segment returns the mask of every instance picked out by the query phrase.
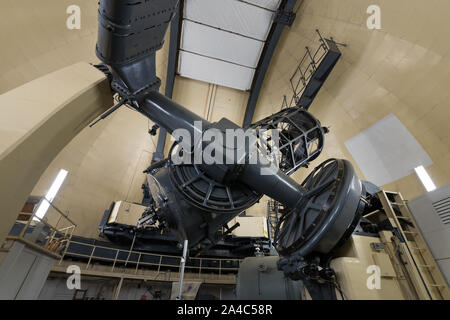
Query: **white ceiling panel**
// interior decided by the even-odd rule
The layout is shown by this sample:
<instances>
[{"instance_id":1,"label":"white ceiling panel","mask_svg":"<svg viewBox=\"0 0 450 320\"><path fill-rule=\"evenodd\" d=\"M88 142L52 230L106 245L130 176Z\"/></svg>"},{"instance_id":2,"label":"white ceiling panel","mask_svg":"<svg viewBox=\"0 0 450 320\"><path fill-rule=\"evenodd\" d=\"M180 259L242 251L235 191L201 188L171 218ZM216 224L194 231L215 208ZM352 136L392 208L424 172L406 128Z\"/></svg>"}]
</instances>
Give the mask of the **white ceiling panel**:
<instances>
[{"instance_id":1,"label":"white ceiling panel","mask_svg":"<svg viewBox=\"0 0 450 320\"><path fill-rule=\"evenodd\" d=\"M231 0L186 0L184 8L184 18L221 29L236 33L259 40L265 41L270 30L275 13L271 11L241 1Z\"/></svg>"},{"instance_id":2,"label":"white ceiling panel","mask_svg":"<svg viewBox=\"0 0 450 320\"><path fill-rule=\"evenodd\" d=\"M281 0L242 0L243 1L241 2L246 2L264 8L266 8L270 10L275 11L278 9L281 2ZM241 0L235 0L237 1L241 1Z\"/></svg>"},{"instance_id":3,"label":"white ceiling panel","mask_svg":"<svg viewBox=\"0 0 450 320\"><path fill-rule=\"evenodd\" d=\"M228 32L213 28L184 19L183 24L180 48L183 50L234 63L252 68L256 68L262 51L264 46L264 42L244 37Z\"/></svg>"},{"instance_id":4,"label":"white ceiling panel","mask_svg":"<svg viewBox=\"0 0 450 320\"><path fill-rule=\"evenodd\" d=\"M251 68L245 67L215 59L202 56L183 51L180 51L179 57L178 72L180 75L186 77L215 84L242 90L250 90L251 85L255 70Z\"/></svg>"}]
</instances>

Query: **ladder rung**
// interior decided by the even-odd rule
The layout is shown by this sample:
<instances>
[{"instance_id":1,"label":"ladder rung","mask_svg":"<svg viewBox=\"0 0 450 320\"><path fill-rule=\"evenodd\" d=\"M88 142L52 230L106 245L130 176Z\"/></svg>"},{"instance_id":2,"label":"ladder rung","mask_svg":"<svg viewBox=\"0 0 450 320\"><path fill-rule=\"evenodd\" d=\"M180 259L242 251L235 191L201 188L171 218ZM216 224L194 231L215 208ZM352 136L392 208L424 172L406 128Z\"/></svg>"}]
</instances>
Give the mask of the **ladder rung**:
<instances>
[{"instance_id":1,"label":"ladder rung","mask_svg":"<svg viewBox=\"0 0 450 320\"><path fill-rule=\"evenodd\" d=\"M391 204L401 206L405 206L405 204L404 203L392 202L391 203Z\"/></svg>"},{"instance_id":2,"label":"ladder rung","mask_svg":"<svg viewBox=\"0 0 450 320\"><path fill-rule=\"evenodd\" d=\"M444 285L436 284L429 284L427 283L428 286L437 287L446 287Z\"/></svg>"},{"instance_id":3,"label":"ladder rung","mask_svg":"<svg viewBox=\"0 0 450 320\"><path fill-rule=\"evenodd\" d=\"M418 234L418 232L411 231L407 231L403 230L404 233L411 234Z\"/></svg>"},{"instance_id":4,"label":"ladder rung","mask_svg":"<svg viewBox=\"0 0 450 320\"><path fill-rule=\"evenodd\" d=\"M396 216L398 219L411 220L411 218L409 217L400 216Z\"/></svg>"}]
</instances>

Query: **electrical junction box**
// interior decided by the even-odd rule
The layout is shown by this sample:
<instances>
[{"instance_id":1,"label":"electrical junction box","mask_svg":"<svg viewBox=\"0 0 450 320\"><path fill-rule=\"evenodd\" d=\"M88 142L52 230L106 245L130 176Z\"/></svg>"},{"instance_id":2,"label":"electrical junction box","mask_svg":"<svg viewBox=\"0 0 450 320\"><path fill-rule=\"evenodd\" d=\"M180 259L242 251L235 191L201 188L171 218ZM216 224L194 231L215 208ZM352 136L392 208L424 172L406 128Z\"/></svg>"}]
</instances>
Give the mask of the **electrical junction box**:
<instances>
[{"instance_id":1,"label":"electrical junction box","mask_svg":"<svg viewBox=\"0 0 450 320\"><path fill-rule=\"evenodd\" d=\"M263 237L268 238L267 223L267 219L264 217L236 217L228 223L228 227L232 227L234 224L238 223L241 225L233 231L232 235L239 237Z\"/></svg>"}]
</instances>

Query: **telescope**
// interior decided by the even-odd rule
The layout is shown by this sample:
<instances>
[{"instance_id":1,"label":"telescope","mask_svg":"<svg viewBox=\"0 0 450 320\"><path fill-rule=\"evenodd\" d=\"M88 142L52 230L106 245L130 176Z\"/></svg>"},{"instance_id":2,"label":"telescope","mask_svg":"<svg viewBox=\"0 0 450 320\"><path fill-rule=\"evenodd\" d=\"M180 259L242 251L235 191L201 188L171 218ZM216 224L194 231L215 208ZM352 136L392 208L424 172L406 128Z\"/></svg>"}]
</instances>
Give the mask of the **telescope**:
<instances>
[{"instance_id":1,"label":"telescope","mask_svg":"<svg viewBox=\"0 0 450 320\"><path fill-rule=\"evenodd\" d=\"M165 33L179 3L175 0L130 1L124 0L111 1L101 0L99 7L99 31L96 49L98 58L104 63L97 67L108 75L112 90L118 96L119 104L111 109L104 117L123 105L127 105L149 119L172 135L175 141L167 158L153 164L146 170L152 201L139 223L141 227L150 225L171 229L180 242L188 241L190 248L206 241L213 245L218 240L217 231L223 227L230 233L227 223L259 201L264 194L279 203L283 208L283 214L276 228L275 247L281 257L278 266L293 279L298 277L299 266L305 258L313 256L323 259L341 245L354 230L368 202L366 189L349 161L341 159L328 159L315 168L301 184L289 176L304 167L319 156L324 146L324 138L327 131L313 115L300 107L288 108L244 128L225 118L215 122L208 121L158 92L161 81L156 77L155 52L162 47ZM235 143L244 134L244 144ZM209 154L214 161L205 158L205 154Z\"/></svg>"}]
</instances>

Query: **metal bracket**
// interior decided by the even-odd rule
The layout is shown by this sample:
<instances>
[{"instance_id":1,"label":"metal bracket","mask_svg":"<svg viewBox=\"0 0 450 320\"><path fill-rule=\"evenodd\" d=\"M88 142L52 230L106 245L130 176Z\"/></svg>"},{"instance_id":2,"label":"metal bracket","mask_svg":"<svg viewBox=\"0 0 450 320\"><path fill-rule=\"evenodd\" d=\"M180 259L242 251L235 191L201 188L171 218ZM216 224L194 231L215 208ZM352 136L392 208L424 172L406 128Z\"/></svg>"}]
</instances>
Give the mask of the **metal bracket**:
<instances>
[{"instance_id":1,"label":"metal bracket","mask_svg":"<svg viewBox=\"0 0 450 320\"><path fill-rule=\"evenodd\" d=\"M230 228L229 229L227 225L224 226L226 230L227 231L223 234L226 235L231 234L234 230L240 226L240 223L238 222L235 224Z\"/></svg>"},{"instance_id":2,"label":"metal bracket","mask_svg":"<svg viewBox=\"0 0 450 320\"><path fill-rule=\"evenodd\" d=\"M121 82L114 79L111 83L111 87L113 91L117 93L124 99L130 101L139 101L137 102L144 100L147 95L151 92L154 91L158 91L161 84L161 80L157 77L155 82L149 84L135 92L130 92Z\"/></svg>"},{"instance_id":3,"label":"metal bracket","mask_svg":"<svg viewBox=\"0 0 450 320\"><path fill-rule=\"evenodd\" d=\"M97 65L91 64L94 67L105 74L105 75L108 79L110 83L113 81L113 76L109 68L106 64L95 64Z\"/></svg>"},{"instance_id":4,"label":"metal bracket","mask_svg":"<svg viewBox=\"0 0 450 320\"><path fill-rule=\"evenodd\" d=\"M104 113L95 121L91 124L88 126L91 128L95 125L100 121L105 119L114 112L122 106L128 103L129 103L129 101L124 99L125 100L122 100L116 105Z\"/></svg>"}]
</instances>

